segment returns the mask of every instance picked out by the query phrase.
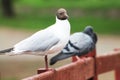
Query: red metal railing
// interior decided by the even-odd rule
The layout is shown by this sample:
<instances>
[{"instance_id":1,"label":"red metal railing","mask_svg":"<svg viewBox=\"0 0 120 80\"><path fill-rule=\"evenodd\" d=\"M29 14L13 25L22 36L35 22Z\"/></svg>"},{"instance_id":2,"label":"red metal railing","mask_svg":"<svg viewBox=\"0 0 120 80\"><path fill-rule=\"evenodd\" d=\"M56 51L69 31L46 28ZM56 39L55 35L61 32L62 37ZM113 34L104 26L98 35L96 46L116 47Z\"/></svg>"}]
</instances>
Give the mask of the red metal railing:
<instances>
[{"instance_id":1,"label":"red metal railing","mask_svg":"<svg viewBox=\"0 0 120 80\"><path fill-rule=\"evenodd\" d=\"M98 80L97 77L100 74L113 70L115 70L115 80L120 80L120 49L116 49L113 51L106 54L108 55L104 55L96 57L95 56L96 51L95 50L90 53L91 54L95 54L93 55L89 55L89 57L85 58L85 62L84 62L81 60L76 60L76 57L73 57L73 61L72 63L61 67L56 69L55 71L47 71L33 76L23 79L24 80ZM40 69L39 68L38 73L42 70Z\"/></svg>"}]
</instances>

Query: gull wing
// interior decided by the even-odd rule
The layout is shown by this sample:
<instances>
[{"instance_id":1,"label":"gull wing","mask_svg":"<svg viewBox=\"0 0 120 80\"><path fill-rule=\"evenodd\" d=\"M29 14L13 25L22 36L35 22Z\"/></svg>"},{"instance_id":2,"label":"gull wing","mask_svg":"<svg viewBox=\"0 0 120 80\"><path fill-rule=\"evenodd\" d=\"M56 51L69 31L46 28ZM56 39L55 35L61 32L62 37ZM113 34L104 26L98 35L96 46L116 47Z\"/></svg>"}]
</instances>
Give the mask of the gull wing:
<instances>
[{"instance_id":1,"label":"gull wing","mask_svg":"<svg viewBox=\"0 0 120 80\"><path fill-rule=\"evenodd\" d=\"M29 37L26 39L20 42L14 46L14 50L21 51L42 51L40 52L48 50L58 43L60 40L60 39L51 32L48 30L43 30L41 31L40 31L34 34L30 37Z\"/></svg>"}]
</instances>

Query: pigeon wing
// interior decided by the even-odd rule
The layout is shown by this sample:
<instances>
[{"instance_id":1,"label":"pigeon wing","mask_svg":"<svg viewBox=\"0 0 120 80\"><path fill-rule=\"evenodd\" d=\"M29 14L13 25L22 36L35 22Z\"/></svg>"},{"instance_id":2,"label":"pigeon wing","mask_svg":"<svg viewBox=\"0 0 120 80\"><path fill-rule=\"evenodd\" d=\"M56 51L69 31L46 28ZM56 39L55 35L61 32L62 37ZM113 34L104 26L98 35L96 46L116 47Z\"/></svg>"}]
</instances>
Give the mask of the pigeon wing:
<instances>
[{"instance_id":1,"label":"pigeon wing","mask_svg":"<svg viewBox=\"0 0 120 80\"><path fill-rule=\"evenodd\" d=\"M82 33L73 33L75 34L71 35L70 40L69 42L71 42L67 44L66 48L63 49L63 52L66 53L70 53L73 52L77 54L75 55L79 55L81 53L85 53L91 49L93 45L93 41L92 41L91 37L90 37L87 35L81 32Z\"/></svg>"}]
</instances>

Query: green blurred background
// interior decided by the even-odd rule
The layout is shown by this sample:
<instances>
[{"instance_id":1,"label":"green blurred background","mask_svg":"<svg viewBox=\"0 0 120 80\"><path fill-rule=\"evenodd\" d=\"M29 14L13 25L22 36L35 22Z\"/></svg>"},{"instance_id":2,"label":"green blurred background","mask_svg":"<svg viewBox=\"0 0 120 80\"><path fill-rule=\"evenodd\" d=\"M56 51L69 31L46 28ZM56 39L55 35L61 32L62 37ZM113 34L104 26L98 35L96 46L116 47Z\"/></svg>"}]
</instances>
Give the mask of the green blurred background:
<instances>
[{"instance_id":1,"label":"green blurred background","mask_svg":"<svg viewBox=\"0 0 120 80\"><path fill-rule=\"evenodd\" d=\"M72 28L72 33L74 32L83 30L85 26L89 25L94 26L95 31L102 34L120 34L120 0L2 0L1 1L2 4L2 1L11 1L12 11L11 9L12 13L10 15L8 14L3 16L3 11L6 12L2 9L4 9L1 5L0 8L0 24L1 28L3 26L11 27L19 29L29 30L33 30L36 31L44 28L47 27L55 22L55 13L57 9L61 7L66 8L70 17L69 20L71 24Z\"/></svg>"},{"instance_id":2,"label":"green blurred background","mask_svg":"<svg viewBox=\"0 0 120 80\"><path fill-rule=\"evenodd\" d=\"M71 24L71 33L83 30L85 26L89 25L93 26L95 31L99 34L104 35L117 35L117 38L120 34L120 0L0 0L0 29L4 28L7 29L12 29L13 32L17 30L29 32L34 32L47 27L54 23L55 23L55 14L56 10L62 7L66 9L67 9L70 18L69 19L69 20ZM36 68L40 67L44 67L44 64L40 64L44 62L43 57L23 56L9 57L8 59L8 56L0 56L0 80L18 80L34 74L36 74ZM63 65L63 62L62 63L58 64L52 67L55 67ZM65 61L64 62L65 64L71 61L72 60L67 60ZM1 38L0 36L0 40L2 40ZM108 79L103 79L106 80Z\"/></svg>"}]
</instances>

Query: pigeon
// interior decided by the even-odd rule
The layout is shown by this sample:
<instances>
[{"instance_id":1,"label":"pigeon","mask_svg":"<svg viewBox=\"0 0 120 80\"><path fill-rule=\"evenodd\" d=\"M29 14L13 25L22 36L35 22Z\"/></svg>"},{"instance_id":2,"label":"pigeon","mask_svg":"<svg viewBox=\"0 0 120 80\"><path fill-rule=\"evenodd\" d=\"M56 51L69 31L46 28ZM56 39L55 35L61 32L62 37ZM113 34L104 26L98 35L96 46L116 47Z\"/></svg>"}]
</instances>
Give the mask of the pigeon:
<instances>
[{"instance_id":1,"label":"pigeon","mask_svg":"<svg viewBox=\"0 0 120 80\"><path fill-rule=\"evenodd\" d=\"M50 61L50 65L52 65L56 63L57 61L62 60L68 58L72 56L81 56L86 55L86 54L94 49L95 49L95 48L97 41L97 36L95 32L93 32L93 28L91 26L87 26L84 30L83 32L77 32L71 35L70 38L69 42L68 43L62 51L53 57L52 57Z\"/></svg>"},{"instance_id":2,"label":"pigeon","mask_svg":"<svg viewBox=\"0 0 120 80\"><path fill-rule=\"evenodd\" d=\"M31 36L23 40L16 44L12 47L8 49L2 50L1 49L0 54L4 53L8 54L9 51L9 55L14 55L27 54L38 55L45 56L45 60L46 70L48 70L47 54L58 53L65 47L69 40L70 34L70 24L68 20L68 16L69 17L66 10L63 8L61 8L57 10L56 15L56 22L52 25L48 27L45 29L39 31L35 33Z\"/></svg>"}]
</instances>

